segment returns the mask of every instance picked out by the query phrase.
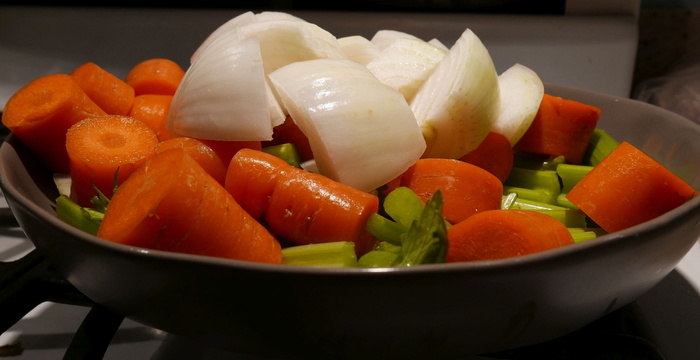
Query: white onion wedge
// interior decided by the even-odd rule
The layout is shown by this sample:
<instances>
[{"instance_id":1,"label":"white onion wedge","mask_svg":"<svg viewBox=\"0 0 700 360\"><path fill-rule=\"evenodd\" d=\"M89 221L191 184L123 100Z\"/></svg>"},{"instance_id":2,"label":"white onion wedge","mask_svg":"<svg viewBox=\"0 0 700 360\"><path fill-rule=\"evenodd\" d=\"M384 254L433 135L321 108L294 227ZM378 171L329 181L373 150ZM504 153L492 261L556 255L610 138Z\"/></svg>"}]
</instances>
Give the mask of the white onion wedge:
<instances>
[{"instance_id":1,"label":"white onion wedge","mask_svg":"<svg viewBox=\"0 0 700 360\"><path fill-rule=\"evenodd\" d=\"M194 63L199 55L212 41L221 36L223 36L232 31L236 31L242 26L257 22L261 22L281 20L304 21L304 20L293 15L283 12L267 11L256 14L250 11L247 11L236 16L226 22L213 31L198 47L190 58L190 63Z\"/></svg>"},{"instance_id":2,"label":"white onion wedge","mask_svg":"<svg viewBox=\"0 0 700 360\"><path fill-rule=\"evenodd\" d=\"M379 82L365 66L347 59L321 59L292 63L268 75L291 116L309 140L319 172L335 180L364 191L371 191L393 179L404 171L420 157L425 148L425 142L410 107L399 92Z\"/></svg>"},{"instance_id":3,"label":"white onion wedge","mask_svg":"<svg viewBox=\"0 0 700 360\"><path fill-rule=\"evenodd\" d=\"M459 38L420 89L411 103L411 107L426 139L427 147L424 157L458 158L475 149L489 132L499 109L498 75L490 55L481 40L468 28Z\"/></svg>"},{"instance_id":4,"label":"white onion wedge","mask_svg":"<svg viewBox=\"0 0 700 360\"><path fill-rule=\"evenodd\" d=\"M411 34L405 32L394 30L387 29L383 29L376 32L370 40L380 51L385 49L388 46L395 41L399 39L406 39L421 40L421 39Z\"/></svg>"},{"instance_id":5,"label":"white onion wedge","mask_svg":"<svg viewBox=\"0 0 700 360\"><path fill-rule=\"evenodd\" d=\"M265 75L285 65L295 62L316 59L330 58L341 59L347 58L341 49L335 36L316 25L305 21L285 20L273 20L269 21L252 23L239 28L241 39L255 37L259 39Z\"/></svg>"},{"instance_id":6,"label":"white onion wedge","mask_svg":"<svg viewBox=\"0 0 700 360\"><path fill-rule=\"evenodd\" d=\"M536 115L545 92L543 83L535 71L521 64L515 64L499 75L500 107L498 114L495 121L492 126L492 131L497 132L505 136L509 141L512 147L526 132Z\"/></svg>"},{"instance_id":7,"label":"white onion wedge","mask_svg":"<svg viewBox=\"0 0 700 360\"><path fill-rule=\"evenodd\" d=\"M349 59L365 65L374 59L379 55L380 51L371 41L364 37L359 35L352 35L354 36L349 36L338 38L338 42L340 47L343 52Z\"/></svg>"},{"instance_id":8,"label":"white onion wedge","mask_svg":"<svg viewBox=\"0 0 700 360\"><path fill-rule=\"evenodd\" d=\"M373 60L365 66L383 83L401 92L409 103L426 80L434 70L439 62L443 59L447 51L439 48L429 43L419 39L401 38L394 41L389 45Z\"/></svg>"},{"instance_id":9,"label":"white onion wedge","mask_svg":"<svg viewBox=\"0 0 700 360\"><path fill-rule=\"evenodd\" d=\"M168 116L167 129L175 136L187 136L206 139L231 141L242 140L271 140L273 127L267 86L263 71L261 54L257 38L238 40L235 34L215 38L202 52L197 59L188 69L173 99Z\"/></svg>"}]
</instances>

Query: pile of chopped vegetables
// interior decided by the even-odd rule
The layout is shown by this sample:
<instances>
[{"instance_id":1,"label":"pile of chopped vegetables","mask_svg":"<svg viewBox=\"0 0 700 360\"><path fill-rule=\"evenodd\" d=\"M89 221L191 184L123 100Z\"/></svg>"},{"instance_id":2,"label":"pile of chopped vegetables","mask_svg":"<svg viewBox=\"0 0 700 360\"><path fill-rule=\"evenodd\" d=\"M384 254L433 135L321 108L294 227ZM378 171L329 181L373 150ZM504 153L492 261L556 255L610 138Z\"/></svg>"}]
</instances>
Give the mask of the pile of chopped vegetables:
<instances>
[{"instance_id":1,"label":"pile of chopped vegetables","mask_svg":"<svg viewBox=\"0 0 700 360\"><path fill-rule=\"evenodd\" d=\"M467 28L449 49L437 39L424 40L403 32L381 29L370 39L360 36L338 37L294 15L278 12L246 12L221 25L195 50L186 69L166 58L148 59L134 66L123 80L90 61L70 73L41 76L17 91L5 105L2 121L16 137L34 151L54 175L60 194L55 203L58 218L106 241L145 248L275 264L338 267L389 267L510 258L568 246L642 223L675 208L698 194L692 187L631 144L618 141L599 128L600 108L547 94L536 72L519 63L498 74L487 50L475 33Z\"/></svg>"}]
</instances>

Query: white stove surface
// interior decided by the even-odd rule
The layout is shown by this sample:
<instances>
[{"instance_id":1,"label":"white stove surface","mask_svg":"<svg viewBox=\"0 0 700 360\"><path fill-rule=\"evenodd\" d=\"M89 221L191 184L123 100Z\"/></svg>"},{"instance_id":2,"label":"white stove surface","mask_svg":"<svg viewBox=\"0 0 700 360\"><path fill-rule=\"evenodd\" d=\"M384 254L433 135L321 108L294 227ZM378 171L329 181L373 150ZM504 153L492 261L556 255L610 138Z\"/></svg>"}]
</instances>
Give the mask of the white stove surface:
<instances>
[{"instance_id":1,"label":"white stove surface","mask_svg":"<svg viewBox=\"0 0 700 360\"><path fill-rule=\"evenodd\" d=\"M370 36L377 30L384 28L406 31L427 39L436 37L449 46L468 26L480 37L491 53L500 72L517 62L533 68L545 81L580 87L621 96L629 96L636 51L637 37L636 19L632 16L489 16L454 14L388 14L369 13L356 16L321 13L301 13L297 14L327 29L338 36L359 34ZM92 61L122 77L131 65L151 57L168 57L185 64L191 53L207 34L239 12L231 11L178 11L114 9L110 10L73 8L69 9L0 7L0 106L18 89L32 79L45 74L70 71L86 61ZM61 358L89 309L82 307L45 302L0 337L0 347L20 341L24 352L15 358L32 360ZM104 358L109 360L126 359L238 359L234 355L203 348L126 319L118 330ZM0 234L0 260L7 261L19 258L34 248L18 229L1 229ZM700 294L700 246L696 245L678 266L678 270Z\"/></svg>"}]
</instances>

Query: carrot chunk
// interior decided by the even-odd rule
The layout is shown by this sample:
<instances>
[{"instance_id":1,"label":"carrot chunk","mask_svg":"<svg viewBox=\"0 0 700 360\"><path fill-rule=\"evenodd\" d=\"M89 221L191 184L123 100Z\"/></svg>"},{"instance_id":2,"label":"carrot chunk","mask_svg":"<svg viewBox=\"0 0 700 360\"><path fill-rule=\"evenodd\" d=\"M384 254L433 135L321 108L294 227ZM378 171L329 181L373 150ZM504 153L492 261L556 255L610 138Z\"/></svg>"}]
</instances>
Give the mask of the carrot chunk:
<instances>
[{"instance_id":1,"label":"carrot chunk","mask_svg":"<svg viewBox=\"0 0 700 360\"><path fill-rule=\"evenodd\" d=\"M452 159L427 158L420 159L401 176L400 186L404 186L412 189L425 204L437 190L441 190L444 201L442 213L445 219L452 224L457 223L480 211L500 209L503 192L503 186L501 182L496 176L481 168L463 161ZM393 186L397 185L394 180Z\"/></svg>"},{"instance_id":2,"label":"carrot chunk","mask_svg":"<svg viewBox=\"0 0 700 360\"><path fill-rule=\"evenodd\" d=\"M593 106L576 101L545 94L538 111L532 123L524 135L514 146L514 150L523 152L555 156L564 156L569 163L576 164L581 164L590 140L597 124L601 110Z\"/></svg>"},{"instance_id":3,"label":"carrot chunk","mask_svg":"<svg viewBox=\"0 0 700 360\"><path fill-rule=\"evenodd\" d=\"M106 115L105 111L92 101L80 87L74 78L66 74L53 74L40 77L30 82L16 92L8 101L3 111L2 121L5 126L26 145L35 152L50 169L58 173L69 173L69 162L67 153L65 148L66 132L69 127L81 120L90 117Z\"/></svg>"},{"instance_id":4,"label":"carrot chunk","mask_svg":"<svg viewBox=\"0 0 700 360\"><path fill-rule=\"evenodd\" d=\"M181 66L172 60L162 58L154 58L143 61L132 67L125 78L125 82L134 88L136 97L137 95L147 94L174 95L185 73Z\"/></svg>"},{"instance_id":5,"label":"carrot chunk","mask_svg":"<svg viewBox=\"0 0 700 360\"><path fill-rule=\"evenodd\" d=\"M495 132L489 132L485 138L476 149L461 157L460 160L470 163L486 170L493 174L503 183L506 181L512 170L514 162L514 151L507 138L502 134Z\"/></svg>"},{"instance_id":6,"label":"carrot chunk","mask_svg":"<svg viewBox=\"0 0 700 360\"><path fill-rule=\"evenodd\" d=\"M116 76L92 62L88 62L76 68L70 75L75 78L79 85L92 100L108 114L119 115L127 115L133 103L135 94L134 89L128 84Z\"/></svg>"},{"instance_id":7,"label":"carrot chunk","mask_svg":"<svg viewBox=\"0 0 700 360\"><path fill-rule=\"evenodd\" d=\"M628 142L622 142L607 156L584 176L569 192L566 196L568 200L579 208L604 230L611 232L622 230L652 219L677 207L699 193L661 164Z\"/></svg>"},{"instance_id":8,"label":"carrot chunk","mask_svg":"<svg viewBox=\"0 0 700 360\"><path fill-rule=\"evenodd\" d=\"M261 220L269 205L270 198L279 179L286 176L285 172L291 168L283 159L261 151L255 151L243 149L233 156L229 164L225 181L225 188L252 217Z\"/></svg>"},{"instance_id":9,"label":"carrot chunk","mask_svg":"<svg viewBox=\"0 0 700 360\"><path fill-rule=\"evenodd\" d=\"M378 197L332 180L324 176L294 167L273 155L260 151L249 149L241 149L232 159L228 170L225 187L241 205L245 209L255 217L263 219L272 233L299 245L339 241L350 241L354 243L356 252L361 255L371 250L375 238L366 230L365 225L370 215L377 212L379 203Z\"/></svg>"},{"instance_id":10,"label":"carrot chunk","mask_svg":"<svg viewBox=\"0 0 700 360\"><path fill-rule=\"evenodd\" d=\"M202 168L185 150L176 148L157 154L136 171L121 185L111 200L97 234L101 238L118 243L145 248L257 262L279 264L282 260L281 246L265 227L248 215L225 189Z\"/></svg>"},{"instance_id":11,"label":"carrot chunk","mask_svg":"<svg viewBox=\"0 0 700 360\"><path fill-rule=\"evenodd\" d=\"M573 237L564 224L554 217L534 211L526 210L498 210L481 212L449 228L447 232L449 245L446 256L446 262L454 262L501 259L531 254L575 243Z\"/></svg>"},{"instance_id":12,"label":"carrot chunk","mask_svg":"<svg viewBox=\"0 0 700 360\"><path fill-rule=\"evenodd\" d=\"M112 195L115 184L115 174L118 173L117 182L119 184L126 180L132 173L148 159L153 156L158 141L154 132L143 123L133 118L120 115L106 115L98 117L88 118L73 125L67 130L65 147L70 159L71 191L71 198L82 206L90 206L90 199L97 194L95 187L108 197Z\"/></svg>"},{"instance_id":13,"label":"carrot chunk","mask_svg":"<svg viewBox=\"0 0 700 360\"><path fill-rule=\"evenodd\" d=\"M188 137L175 137L158 143L155 149L156 154L174 148L182 148L200 164L204 169L208 173L221 184L223 185L225 180L228 165L228 161L219 156L212 148L201 141L197 139Z\"/></svg>"},{"instance_id":14,"label":"carrot chunk","mask_svg":"<svg viewBox=\"0 0 700 360\"><path fill-rule=\"evenodd\" d=\"M160 141L166 140L172 137L166 127L167 117L173 97L172 95L143 94L135 97L132 106L127 114L143 122L155 131Z\"/></svg>"}]
</instances>

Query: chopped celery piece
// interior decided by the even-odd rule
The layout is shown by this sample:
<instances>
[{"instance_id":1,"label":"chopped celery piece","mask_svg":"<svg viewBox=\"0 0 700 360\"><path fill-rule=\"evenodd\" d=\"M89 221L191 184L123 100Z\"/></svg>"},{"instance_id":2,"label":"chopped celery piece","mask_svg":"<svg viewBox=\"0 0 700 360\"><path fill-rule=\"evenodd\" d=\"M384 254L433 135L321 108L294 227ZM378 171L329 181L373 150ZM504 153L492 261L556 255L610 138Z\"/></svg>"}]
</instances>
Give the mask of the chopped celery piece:
<instances>
[{"instance_id":1,"label":"chopped celery piece","mask_svg":"<svg viewBox=\"0 0 700 360\"><path fill-rule=\"evenodd\" d=\"M536 170L555 170L557 165L561 163L565 162L565 157L561 156L540 155L536 154L528 153L516 153L514 156L514 167Z\"/></svg>"},{"instance_id":2,"label":"chopped celery piece","mask_svg":"<svg viewBox=\"0 0 700 360\"><path fill-rule=\"evenodd\" d=\"M289 247L282 250L283 259L282 263L288 265L296 265L322 267L355 267L357 263L357 259L353 242L345 241L337 241L339 242L319 243Z\"/></svg>"},{"instance_id":3,"label":"chopped celery piece","mask_svg":"<svg viewBox=\"0 0 700 360\"><path fill-rule=\"evenodd\" d=\"M505 194L516 193L519 200L517 201L528 200L553 205L555 205L557 197L560 193L554 193L541 189L532 189L519 187L509 186L503 186L503 193Z\"/></svg>"},{"instance_id":4,"label":"chopped celery piece","mask_svg":"<svg viewBox=\"0 0 700 360\"><path fill-rule=\"evenodd\" d=\"M568 228L585 227L587 226L586 219L586 215L580 210L570 210L534 210L551 216L555 218L564 224Z\"/></svg>"},{"instance_id":5,"label":"chopped celery piece","mask_svg":"<svg viewBox=\"0 0 700 360\"><path fill-rule=\"evenodd\" d=\"M566 193L561 193L557 198L556 203L558 206L567 208L572 209L577 209L579 208L566 198Z\"/></svg>"},{"instance_id":6,"label":"chopped celery piece","mask_svg":"<svg viewBox=\"0 0 700 360\"><path fill-rule=\"evenodd\" d=\"M504 195L504 199L511 196L515 195L514 198L508 207L502 206L502 208L507 209L533 210L567 210L568 208L556 205L549 203L541 202L518 197L516 193L511 193L507 195ZM501 202L505 205L505 200Z\"/></svg>"},{"instance_id":7,"label":"chopped celery piece","mask_svg":"<svg viewBox=\"0 0 700 360\"><path fill-rule=\"evenodd\" d=\"M379 250L373 250L360 257L357 263L358 267L374 268L383 267L392 267L395 262L397 258L398 254L394 252Z\"/></svg>"},{"instance_id":8,"label":"chopped celery piece","mask_svg":"<svg viewBox=\"0 0 700 360\"><path fill-rule=\"evenodd\" d=\"M70 175L66 174L54 174L53 179L60 196L61 195L70 196L71 188L71 183L72 181Z\"/></svg>"},{"instance_id":9,"label":"chopped celery piece","mask_svg":"<svg viewBox=\"0 0 700 360\"><path fill-rule=\"evenodd\" d=\"M419 218L424 209L424 205L418 196L408 187L398 187L389 193L384 200L383 206L386 213L399 224L403 226L407 229L410 228L413 221Z\"/></svg>"},{"instance_id":10,"label":"chopped celery piece","mask_svg":"<svg viewBox=\"0 0 700 360\"><path fill-rule=\"evenodd\" d=\"M56 212L59 219L74 227L93 235L96 235L102 220L104 213L96 210L80 206L68 197L64 195L60 195L56 200Z\"/></svg>"},{"instance_id":11,"label":"chopped celery piece","mask_svg":"<svg viewBox=\"0 0 700 360\"><path fill-rule=\"evenodd\" d=\"M595 166L614 149L619 145L618 141L602 129L596 128L593 133L583 159L583 163L588 165Z\"/></svg>"},{"instance_id":12,"label":"chopped celery piece","mask_svg":"<svg viewBox=\"0 0 700 360\"><path fill-rule=\"evenodd\" d=\"M295 146L291 143L286 143L282 144L274 145L264 147L262 150L267 153L274 155L284 160L289 164L297 168L301 168L301 161L300 156Z\"/></svg>"},{"instance_id":13,"label":"chopped celery piece","mask_svg":"<svg viewBox=\"0 0 700 360\"><path fill-rule=\"evenodd\" d=\"M381 241L377 246L375 250L385 251L395 253L397 253L401 251L401 246L399 245L392 244L388 242L384 241Z\"/></svg>"},{"instance_id":14,"label":"chopped celery piece","mask_svg":"<svg viewBox=\"0 0 700 360\"><path fill-rule=\"evenodd\" d=\"M561 180L562 184L562 193L567 193L594 167L585 165L566 164L558 164L556 171Z\"/></svg>"},{"instance_id":15,"label":"chopped celery piece","mask_svg":"<svg viewBox=\"0 0 700 360\"><path fill-rule=\"evenodd\" d=\"M596 232L592 231L582 228L570 228L568 229L572 236L575 243L579 243L585 241L593 239L598 237L598 234Z\"/></svg>"},{"instance_id":16,"label":"chopped celery piece","mask_svg":"<svg viewBox=\"0 0 700 360\"><path fill-rule=\"evenodd\" d=\"M385 241L397 245L401 245L401 234L405 233L408 229L408 228L401 225L376 213L372 213L368 219L366 226L368 232L381 241Z\"/></svg>"},{"instance_id":17,"label":"chopped celery piece","mask_svg":"<svg viewBox=\"0 0 700 360\"><path fill-rule=\"evenodd\" d=\"M408 232L402 235L402 248L396 260L395 266L413 266L422 264L437 263L443 263L447 249L447 228L442 213L443 200L441 192L438 190L426 204L418 219L413 222Z\"/></svg>"},{"instance_id":18,"label":"chopped celery piece","mask_svg":"<svg viewBox=\"0 0 700 360\"><path fill-rule=\"evenodd\" d=\"M501 205L501 209L511 209L515 204L518 200L518 194L516 193L511 192L506 195L503 195L502 198Z\"/></svg>"},{"instance_id":19,"label":"chopped celery piece","mask_svg":"<svg viewBox=\"0 0 700 360\"><path fill-rule=\"evenodd\" d=\"M532 189L541 189L558 195L561 191L561 186L559 178L555 170L537 170L514 167L505 183L508 186Z\"/></svg>"}]
</instances>

